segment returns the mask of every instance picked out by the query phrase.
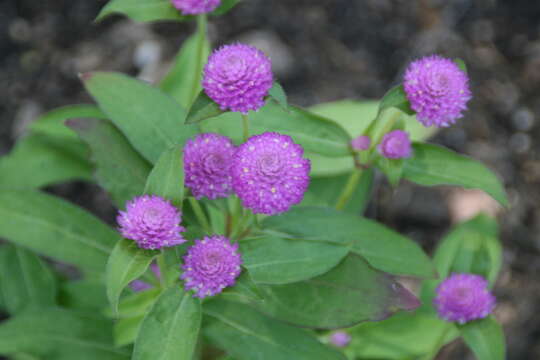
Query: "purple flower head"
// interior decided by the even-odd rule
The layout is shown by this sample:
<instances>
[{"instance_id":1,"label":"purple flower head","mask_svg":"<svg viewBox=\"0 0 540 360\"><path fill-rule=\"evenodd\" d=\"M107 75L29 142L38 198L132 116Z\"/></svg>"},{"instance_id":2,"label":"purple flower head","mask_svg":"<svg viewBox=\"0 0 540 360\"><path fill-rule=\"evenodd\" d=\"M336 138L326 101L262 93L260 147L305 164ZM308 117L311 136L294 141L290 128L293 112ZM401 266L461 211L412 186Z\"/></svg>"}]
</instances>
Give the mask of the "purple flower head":
<instances>
[{"instance_id":1,"label":"purple flower head","mask_svg":"<svg viewBox=\"0 0 540 360\"><path fill-rule=\"evenodd\" d=\"M365 135L361 135L352 140L351 143L352 148L357 151L361 151L368 150L371 144L371 140L369 136Z\"/></svg>"},{"instance_id":2,"label":"purple flower head","mask_svg":"<svg viewBox=\"0 0 540 360\"><path fill-rule=\"evenodd\" d=\"M331 334L330 338L330 342L334 345L338 347L345 347L349 344L351 340L351 336L347 333L343 331L336 331Z\"/></svg>"},{"instance_id":3,"label":"purple flower head","mask_svg":"<svg viewBox=\"0 0 540 360\"><path fill-rule=\"evenodd\" d=\"M147 290L153 287L152 285L144 281L140 280L135 280L129 283L129 285L132 290L136 292ZM157 279L160 279L161 277L160 269L156 263L152 263L150 266L152 272L153 272Z\"/></svg>"},{"instance_id":4,"label":"purple flower head","mask_svg":"<svg viewBox=\"0 0 540 360\"><path fill-rule=\"evenodd\" d=\"M408 133L404 131L400 130L394 130L384 135L380 143L377 148L381 155L387 158L394 159L405 158L411 156L412 149L411 144Z\"/></svg>"},{"instance_id":5,"label":"purple flower head","mask_svg":"<svg viewBox=\"0 0 540 360\"><path fill-rule=\"evenodd\" d=\"M221 4L221 0L171 0L174 7L181 11L183 15L193 15L211 12Z\"/></svg>"},{"instance_id":6,"label":"purple flower head","mask_svg":"<svg viewBox=\"0 0 540 360\"><path fill-rule=\"evenodd\" d=\"M234 159L232 172L233 180L233 188L245 207L249 208L255 213L260 213L271 215L287 211L291 206L300 202L309 184L310 161L303 157L303 150L301 146L294 143L289 136L271 132L267 132L262 134L253 136L245 143L239 147Z\"/></svg>"},{"instance_id":7,"label":"purple flower head","mask_svg":"<svg viewBox=\"0 0 540 360\"><path fill-rule=\"evenodd\" d=\"M434 300L434 304L440 317L450 322L457 322L462 324L472 320L483 318L489 315L495 307L495 298L489 291L487 287L488 283L482 276L470 274L453 274L442 282L436 289L436 296Z\"/></svg>"},{"instance_id":8,"label":"purple flower head","mask_svg":"<svg viewBox=\"0 0 540 360\"><path fill-rule=\"evenodd\" d=\"M404 78L404 89L412 108L417 114L418 120L425 126L447 127L454 123L458 118L462 117L462 112L467 108L466 104L472 97L469 87L467 74L459 68L457 64L452 60L433 55L414 61L408 66Z\"/></svg>"},{"instance_id":9,"label":"purple flower head","mask_svg":"<svg viewBox=\"0 0 540 360\"><path fill-rule=\"evenodd\" d=\"M232 192L232 185L231 170L233 157L236 151L234 146L230 139L222 135L210 133L200 134L193 140L188 140L184 148L184 158L185 186L191 189L192 194L198 199L205 197L212 199L226 197Z\"/></svg>"},{"instance_id":10,"label":"purple flower head","mask_svg":"<svg viewBox=\"0 0 540 360\"><path fill-rule=\"evenodd\" d=\"M224 45L216 50L209 58L204 70L203 87L207 95L220 106L221 110L229 110L246 114L250 110L257 110L264 105L264 98L272 87L273 79L270 59L261 51L254 47L242 44Z\"/></svg>"},{"instance_id":11,"label":"purple flower head","mask_svg":"<svg viewBox=\"0 0 540 360\"><path fill-rule=\"evenodd\" d=\"M180 278L185 280L185 290L195 290L195 297L203 298L209 296L213 296L219 293L226 287L234 285L236 278L240 275L242 260L238 250L238 243L231 244L227 237L216 235L210 237L206 237L202 240L196 240L194 245L188 249L188 251L184 258L183 273Z\"/></svg>"},{"instance_id":12,"label":"purple flower head","mask_svg":"<svg viewBox=\"0 0 540 360\"><path fill-rule=\"evenodd\" d=\"M119 225L119 230L123 237L136 241L139 247L145 249L159 249L163 247L178 245L186 241L180 233L186 230L180 225L181 221L181 212L176 209L170 202L158 196L150 195L144 195L127 202L126 207L126 211L120 211L117 217L117 221Z\"/></svg>"}]
</instances>

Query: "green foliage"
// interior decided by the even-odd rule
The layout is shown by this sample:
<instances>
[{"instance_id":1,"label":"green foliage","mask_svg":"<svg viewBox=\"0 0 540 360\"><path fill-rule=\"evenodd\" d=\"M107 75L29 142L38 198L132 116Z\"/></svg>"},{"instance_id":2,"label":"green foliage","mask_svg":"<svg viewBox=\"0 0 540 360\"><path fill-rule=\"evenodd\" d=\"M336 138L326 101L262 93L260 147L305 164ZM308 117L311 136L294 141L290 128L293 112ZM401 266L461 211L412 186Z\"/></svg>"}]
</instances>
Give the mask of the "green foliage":
<instances>
[{"instance_id":1,"label":"green foliage","mask_svg":"<svg viewBox=\"0 0 540 360\"><path fill-rule=\"evenodd\" d=\"M348 327L363 321L375 321L383 319L391 315L398 310L412 310L419 306L418 300L410 293L386 274L374 269L358 255L350 254L339 265L323 275L300 282L283 285L258 285L264 300L251 304L264 313L283 321L299 326L321 329Z\"/></svg>"},{"instance_id":2,"label":"green foliage","mask_svg":"<svg viewBox=\"0 0 540 360\"><path fill-rule=\"evenodd\" d=\"M157 161L162 152L177 144L183 145L186 140L197 134L197 128L192 125L182 125L185 114L184 109L171 98L157 89L143 82L118 73L96 72L82 75L82 79L86 88L95 99L100 107L110 119L123 133L134 147L138 151L148 160L153 163Z\"/></svg>"},{"instance_id":3,"label":"green foliage","mask_svg":"<svg viewBox=\"0 0 540 360\"><path fill-rule=\"evenodd\" d=\"M68 126L75 131L90 148L92 161L96 164L95 176L99 185L106 189L119 207L123 207L127 201L142 193L151 167L149 163L136 152L121 132L109 120L89 119L77 119L68 121Z\"/></svg>"},{"instance_id":4,"label":"green foliage","mask_svg":"<svg viewBox=\"0 0 540 360\"><path fill-rule=\"evenodd\" d=\"M263 224L264 228L295 238L313 241L319 241L342 244L350 247L352 251L362 256L375 268L394 274L424 277L434 277L434 269L430 260L417 244L403 236L371 220L327 208L317 207L297 207L282 215L266 218Z\"/></svg>"},{"instance_id":5,"label":"green foliage","mask_svg":"<svg viewBox=\"0 0 540 360\"><path fill-rule=\"evenodd\" d=\"M56 279L54 275L47 265L35 254L25 249L12 245L4 245L0 247L0 287L5 309L9 314L14 315L20 313L30 307L46 307L56 305L57 288Z\"/></svg>"},{"instance_id":6,"label":"green foliage","mask_svg":"<svg viewBox=\"0 0 540 360\"><path fill-rule=\"evenodd\" d=\"M458 326L460 333L468 347L473 351L478 360L505 360L505 343L503 331L501 325L496 322L491 316L484 319L477 320Z\"/></svg>"},{"instance_id":7,"label":"green foliage","mask_svg":"<svg viewBox=\"0 0 540 360\"><path fill-rule=\"evenodd\" d=\"M129 359L129 352L125 349L115 347L112 342L112 322L95 314L84 313L57 308L44 308L40 309L31 309L0 324L0 354L8 355L15 353L26 353L39 358L61 360L71 360L75 359L86 360L100 359L105 360L118 360Z\"/></svg>"},{"instance_id":8,"label":"green foliage","mask_svg":"<svg viewBox=\"0 0 540 360\"><path fill-rule=\"evenodd\" d=\"M379 113L385 110L393 107L398 109L409 115L414 115L415 111L411 109L404 90L403 85L397 85L388 91L383 97L379 105Z\"/></svg>"},{"instance_id":9,"label":"green foliage","mask_svg":"<svg viewBox=\"0 0 540 360\"><path fill-rule=\"evenodd\" d=\"M220 108L213 100L208 97L204 91L200 91L189 111L185 120L185 124L192 124L200 122L204 120L214 118L224 113Z\"/></svg>"},{"instance_id":10,"label":"green foliage","mask_svg":"<svg viewBox=\"0 0 540 360\"><path fill-rule=\"evenodd\" d=\"M285 92L281 85L277 82L274 82L272 87L269 91L269 97L272 99L284 109L286 110L288 108L287 97Z\"/></svg>"},{"instance_id":11,"label":"green foliage","mask_svg":"<svg viewBox=\"0 0 540 360\"><path fill-rule=\"evenodd\" d=\"M59 198L36 191L25 191L0 192L0 236L5 238L17 244L58 260L73 264L85 271L103 274L108 256L113 246L119 240L119 235L115 231L87 212Z\"/></svg>"},{"instance_id":12,"label":"green foliage","mask_svg":"<svg viewBox=\"0 0 540 360\"><path fill-rule=\"evenodd\" d=\"M184 178L183 155L183 146L175 146L162 154L152 171L148 177L144 192L147 194L151 194L160 196L169 200L176 206L181 208L184 195Z\"/></svg>"},{"instance_id":13,"label":"green foliage","mask_svg":"<svg viewBox=\"0 0 540 360\"><path fill-rule=\"evenodd\" d=\"M266 236L243 241L240 248L244 266L249 272L251 277L256 283L271 284L286 284L301 281L323 274L337 265L347 254L349 248L321 242L282 239L274 236Z\"/></svg>"},{"instance_id":14,"label":"green foliage","mask_svg":"<svg viewBox=\"0 0 540 360\"><path fill-rule=\"evenodd\" d=\"M226 351L239 360L267 359L278 360L345 360L344 356L337 351L323 345L317 341L314 337L304 330L296 328L266 317L249 308L233 302L216 299L205 304L204 313L216 320L204 328L205 335L215 344Z\"/></svg>"},{"instance_id":15,"label":"green foliage","mask_svg":"<svg viewBox=\"0 0 540 360\"><path fill-rule=\"evenodd\" d=\"M157 251L145 250L138 247L136 242L131 240L121 239L116 245L108 259L106 271L107 296L112 307L114 315L118 310L118 300L123 290L129 283L142 275L146 270L158 252Z\"/></svg>"},{"instance_id":16,"label":"green foliage","mask_svg":"<svg viewBox=\"0 0 540 360\"><path fill-rule=\"evenodd\" d=\"M505 191L501 183L495 175L481 163L466 156L461 155L439 146L428 144L418 144L413 145L414 152L413 156L405 161L403 173L403 178L421 185L429 186L438 185L455 185L467 188L474 188L483 190L490 195L502 205L507 207L508 203Z\"/></svg>"},{"instance_id":17,"label":"green foliage","mask_svg":"<svg viewBox=\"0 0 540 360\"><path fill-rule=\"evenodd\" d=\"M201 308L200 301L192 296L192 294L183 291L178 287L172 287L163 293L145 317L141 325L135 344L132 360L144 360L149 359L156 360L191 359L196 348L201 322Z\"/></svg>"}]
</instances>

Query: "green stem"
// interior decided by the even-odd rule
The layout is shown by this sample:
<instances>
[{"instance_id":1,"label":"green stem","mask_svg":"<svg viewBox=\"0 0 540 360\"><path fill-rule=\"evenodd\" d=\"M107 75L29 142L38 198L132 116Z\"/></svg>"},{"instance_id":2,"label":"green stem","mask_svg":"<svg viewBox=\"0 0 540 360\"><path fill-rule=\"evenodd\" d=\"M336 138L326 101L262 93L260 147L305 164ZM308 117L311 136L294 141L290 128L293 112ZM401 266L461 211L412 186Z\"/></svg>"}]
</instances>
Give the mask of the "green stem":
<instances>
[{"instance_id":1,"label":"green stem","mask_svg":"<svg viewBox=\"0 0 540 360\"><path fill-rule=\"evenodd\" d=\"M164 251L161 249L160 253L157 257L157 262L159 270L161 275L159 279L162 290L163 288L164 290L167 286L167 269Z\"/></svg>"},{"instance_id":2,"label":"green stem","mask_svg":"<svg viewBox=\"0 0 540 360\"><path fill-rule=\"evenodd\" d=\"M243 132L244 142L245 140L246 142L249 137L249 119L247 115L242 114L243 126Z\"/></svg>"},{"instance_id":3,"label":"green stem","mask_svg":"<svg viewBox=\"0 0 540 360\"><path fill-rule=\"evenodd\" d=\"M356 167L350 175L346 185L338 199L336 206L336 210L342 210L347 204L352 196L358 185L362 174L362 170Z\"/></svg>"},{"instance_id":4,"label":"green stem","mask_svg":"<svg viewBox=\"0 0 540 360\"><path fill-rule=\"evenodd\" d=\"M201 14L197 16L197 40L196 63L196 67L193 80L190 104L192 104L199 92L202 75L203 68L205 47L207 28L207 19L206 14Z\"/></svg>"},{"instance_id":5,"label":"green stem","mask_svg":"<svg viewBox=\"0 0 540 360\"><path fill-rule=\"evenodd\" d=\"M210 224L199 202L193 197L189 197L189 201L197 219L205 232L210 233L212 232Z\"/></svg>"}]
</instances>

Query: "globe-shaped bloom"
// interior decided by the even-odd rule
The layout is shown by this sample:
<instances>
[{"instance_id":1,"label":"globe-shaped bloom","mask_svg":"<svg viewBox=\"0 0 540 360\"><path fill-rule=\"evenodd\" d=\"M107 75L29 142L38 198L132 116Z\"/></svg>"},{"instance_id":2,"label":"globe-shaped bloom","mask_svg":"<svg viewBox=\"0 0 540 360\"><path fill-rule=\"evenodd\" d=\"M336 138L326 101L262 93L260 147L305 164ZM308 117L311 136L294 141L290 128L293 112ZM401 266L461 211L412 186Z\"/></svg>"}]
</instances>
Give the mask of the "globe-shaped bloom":
<instances>
[{"instance_id":1,"label":"globe-shaped bloom","mask_svg":"<svg viewBox=\"0 0 540 360\"><path fill-rule=\"evenodd\" d=\"M450 322L457 322L461 324L477 319L483 318L489 315L495 307L495 298L490 292L487 287L488 283L482 276L463 273L465 274L453 274L442 282L436 289L436 296L434 300L434 304L440 317Z\"/></svg>"},{"instance_id":2,"label":"globe-shaped bloom","mask_svg":"<svg viewBox=\"0 0 540 360\"><path fill-rule=\"evenodd\" d=\"M184 147L184 158L185 186L189 188L195 198L199 199L205 197L212 199L226 197L232 192L232 180L231 173L232 161L236 150L234 145L228 137L217 134L209 133L199 134L195 139L187 141Z\"/></svg>"},{"instance_id":3,"label":"globe-shaped bloom","mask_svg":"<svg viewBox=\"0 0 540 360\"><path fill-rule=\"evenodd\" d=\"M190 248L184 258L184 264L182 268L185 272L180 276L185 282L185 290L195 290L195 297L203 298L209 296L213 296L221 292L224 288L234 285L237 278L241 272L242 259L238 251L238 243L231 244L227 237L215 235L210 237L206 237L202 240L196 240L194 245Z\"/></svg>"},{"instance_id":4,"label":"globe-shaped bloom","mask_svg":"<svg viewBox=\"0 0 540 360\"><path fill-rule=\"evenodd\" d=\"M193 15L211 12L221 4L221 0L171 0L174 7L181 11L183 15Z\"/></svg>"},{"instance_id":5,"label":"globe-shaped bloom","mask_svg":"<svg viewBox=\"0 0 540 360\"><path fill-rule=\"evenodd\" d=\"M337 332L333 332L330 336L330 342L334 345L338 347L345 347L349 344L351 340L351 336L347 333L343 331L335 331Z\"/></svg>"},{"instance_id":6,"label":"globe-shaped bloom","mask_svg":"<svg viewBox=\"0 0 540 360\"><path fill-rule=\"evenodd\" d=\"M257 110L264 105L264 97L267 96L273 82L273 77L270 59L261 51L254 47L242 44L224 45L216 50L209 58L204 70L203 87L206 94L224 110L228 110L245 114L250 110Z\"/></svg>"},{"instance_id":7,"label":"globe-shaped bloom","mask_svg":"<svg viewBox=\"0 0 540 360\"><path fill-rule=\"evenodd\" d=\"M405 92L413 110L417 113L417 119L425 126L447 127L454 123L458 118L462 117L462 113L467 107L467 103L472 97L469 87L467 74L459 68L457 64L452 60L433 55L418 60L411 63L406 70L403 83Z\"/></svg>"},{"instance_id":8,"label":"globe-shaped bloom","mask_svg":"<svg viewBox=\"0 0 540 360\"><path fill-rule=\"evenodd\" d=\"M255 213L261 213L270 215L285 212L293 205L301 201L309 183L310 162L303 157L303 150L301 146L294 143L289 136L271 132L267 132L260 135L253 136L245 143L239 147L234 159L232 171L233 181L233 188L245 207L249 208Z\"/></svg>"},{"instance_id":9,"label":"globe-shaped bloom","mask_svg":"<svg viewBox=\"0 0 540 360\"><path fill-rule=\"evenodd\" d=\"M159 249L163 247L178 245L186 241L181 234L186 229L180 225L181 221L181 212L174 207L170 202L158 196L150 195L144 195L127 202L126 211L120 211L117 220L119 226L119 230L123 237L136 241L139 247L145 249Z\"/></svg>"},{"instance_id":10,"label":"globe-shaped bloom","mask_svg":"<svg viewBox=\"0 0 540 360\"><path fill-rule=\"evenodd\" d=\"M365 135L361 135L351 140L351 146L354 150L359 151L363 151L368 150L371 144L371 140L369 136Z\"/></svg>"},{"instance_id":11,"label":"globe-shaped bloom","mask_svg":"<svg viewBox=\"0 0 540 360\"><path fill-rule=\"evenodd\" d=\"M411 142L409 136L406 131L400 130L393 130L382 137L381 143L377 147L380 154L386 158L395 159L405 158L411 156L412 149L411 146Z\"/></svg>"}]
</instances>

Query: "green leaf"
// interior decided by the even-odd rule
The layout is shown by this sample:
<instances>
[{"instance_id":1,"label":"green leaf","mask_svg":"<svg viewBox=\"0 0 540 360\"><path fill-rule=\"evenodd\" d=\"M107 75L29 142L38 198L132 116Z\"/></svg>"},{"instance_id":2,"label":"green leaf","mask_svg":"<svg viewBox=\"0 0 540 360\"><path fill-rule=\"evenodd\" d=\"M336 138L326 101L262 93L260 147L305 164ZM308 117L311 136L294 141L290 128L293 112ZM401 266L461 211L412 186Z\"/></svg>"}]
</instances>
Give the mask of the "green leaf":
<instances>
[{"instance_id":1,"label":"green leaf","mask_svg":"<svg viewBox=\"0 0 540 360\"><path fill-rule=\"evenodd\" d=\"M249 112L250 130L251 135L259 134L270 130L291 136L295 142L303 146L304 151L332 157L341 157L349 154L349 147L350 137L341 126L332 121L291 105L287 111L274 102L269 102L257 112ZM243 142L241 114L228 112L217 117L201 122L201 129L205 132L215 132L231 137L235 143Z\"/></svg>"},{"instance_id":2,"label":"green leaf","mask_svg":"<svg viewBox=\"0 0 540 360\"><path fill-rule=\"evenodd\" d=\"M463 72L467 73L467 66L465 62L461 59L459 58L455 58L454 61Z\"/></svg>"},{"instance_id":3,"label":"green leaf","mask_svg":"<svg viewBox=\"0 0 540 360\"><path fill-rule=\"evenodd\" d=\"M316 207L297 207L284 214L266 218L263 222L263 227L269 230L276 231L284 236L306 240L332 242L351 246L351 250L365 258L372 267L394 274L416 276L429 278L434 276L434 268L429 258L416 243L376 222L368 219L328 208Z\"/></svg>"},{"instance_id":4,"label":"green leaf","mask_svg":"<svg viewBox=\"0 0 540 360\"><path fill-rule=\"evenodd\" d=\"M165 151L160 158L152 171L148 177L144 192L147 194L157 195L169 200L176 206L181 209L184 195L184 178L183 155L183 146L177 146Z\"/></svg>"},{"instance_id":5,"label":"green leaf","mask_svg":"<svg viewBox=\"0 0 540 360\"><path fill-rule=\"evenodd\" d=\"M95 176L99 184L109 192L117 205L122 208L126 202L136 196L142 194L150 168L150 164L136 152L121 132L107 120L91 119L68 120L67 125L77 133L90 147L93 161L96 165Z\"/></svg>"},{"instance_id":6,"label":"green leaf","mask_svg":"<svg viewBox=\"0 0 540 360\"><path fill-rule=\"evenodd\" d=\"M180 11L174 8L170 0L111 0L101 11L95 21L100 21L110 15L117 13L123 14L135 21L142 22L148 22L162 20L172 20L183 21L191 18L192 17L183 16Z\"/></svg>"},{"instance_id":7,"label":"green leaf","mask_svg":"<svg viewBox=\"0 0 540 360\"><path fill-rule=\"evenodd\" d=\"M328 177L319 177L311 178L309 186L300 205L304 207L311 206L334 207L338 198L343 190L351 174L345 174ZM366 208L369 202L374 180L374 173L373 169L365 169L362 174L358 185L344 209L344 211L357 215L362 214Z\"/></svg>"},{"instance_id":8,"label":"green leaf","mask_svg":"<svg viewBox=\"0 0 540 360\"><path fill-rule=\"evenodd\" d=\"M56 301L57 289L56 280L53 273L49 268L38 256L31 252L22 248L11 245L4 245L0 247L0 286L2 293L5 307L10 314L14 315L19 313L29 307L46 307L55 305Z\"/></svg>"},{"instance_id":9,"label":"green leaf","mask_svg":"<svg viewBox=\"0 0 540 360\"><path fill-rule=\"evenodd\" d=\"M73 264L88 272L103 273L107 262L108 255L119 238L118 233L89 213L61 199L36 191L22 191L0 192L0 236L5 238L17 244L58 260Z\"/></svg>"},{"instance_id":10,"label":"green leaf","mask_svg":"<svg viewBox=\"0 0 540 360\"><path fill-rule=\"evenodd\" d=\"M206 36L205 29L201 31L200 27L197 33L189 37L184 43L173 62L173 66L165 77L158 86L165 92L170 95L176 100L185 108L189 108L192 104L194 99L201 90L202 70L207 61L210 51L210 44Z\"/></svg>"},{"instance_id":11,"label":"green leaf","mask_svg":"<svg viewBox=\"0 0 540 360\"><path fill-rule=\"evenodd\" d=\"M81 104L62 107L53 110L42 115L35 121L29 127L32 133L38 133L49 136L60 137L64 139L78 140L77 135L64 124L66 120L78 118L89 118L106 120L106 116L97 106Z\"/></svg>"},{"instance_id":12,"label":"green leaf","mask_svg":"<svg viewBox=\"0 0 540 360\"><path fill-rule=\"evenodd\" d=\"M108 260L106 272L107 296L111 305L114 314L116 314L118 309L118 301L123 289L132 281L138 278L145 272L152 261L158 253L157 251L145 250L138 247L137 243L131 240L123 239L117 243Z\"/></svg>"},{"instance_id":13,"label":"green leaf","mask_svg":"<svg viewBox=\"0 0 540 360\"><path fill-rule=\"evenodd\" d=\"M7 155L0 158L0 189L7 190L33 188L37 188L73 180L81 180L92 181L92 167L85 159L85 149L83 145L70 140L64 140L39 134L31 134L17 142L14 149Z\"/></svg>"},{"instance_id":14,"label":"green leaf","mask_svg":"<svg viewBox=\"0 0 540 360\"><path fill-rule=\"evenodd\" d=\"M459 325L458 327L463 338L468 347L473 351L478 360L505 360L505 343L504 334L501 325L496 322L492 317L489 317L484 319L472 321L463 325Z\"/></svg>"},{"instance_id":15,"label":"green leaf","mask_svg":"<svg viewBox=\"0 0 540 360\"><path fill-rule=\"evenodd\" d=\"M208 97L204 91L201 91L190 108L185 121L186 124L192 124L200 122L207 119L215 118L224 113L220 108L213 100Z\"/></svg>"},{"instance_id":16,"label":"green leaf","mask_svg":"<svg viewBox=\"0 0 540 360\"><path fill-rule=\"evenodd\" d=\"M262 301L263 299L262 295L258 289L256 284L252 280L250 275L248 271L243 271L240 276L236 280L235 285L227 288L221 293L220 298L237 302L248 303L254 301Z\"/></svg>"},{"instance_id":17,"label":"green leaf","mask_svg":"<svg viewBox=\"0 0 540 360\"><path fill-rule=\"evenodd\" d=\"M87 90L96 100L101 108L115 125L121 130L135 148L148 160L153 163L157 161L162 152L177 144L183 145L187 139L192 137L198 133L196 126L183 125L183 121L186 115L184 109L171 98L159 90L143 82L118 73L96 72L82 75L82 79Z\"/></svg>"},{"instance_id":18,"label":"green leaf","mask_svg":"<svg viewBox=\"0 0 540 360\"><path fill-rule=\"evenodd\" d=\"M251 303L255 308L268 315L298 326L323 329L348 327L363 321L379 321L388 317L399 310L413 310L420 305L418 299L387 274L378 271L369 266L367 262L357 255L350 253L339 265L323 275L301 282L283 285L258 285L263 297L263 301Z\"/></svg>"},{"instance_id":19,"label":"green leaf","mask_svg":"<svg viewBox=\"0 0 540 360\"><path fill-rule=\"evenodd\" d=\"M487 168L479 162L468 157L456 153L448 149L435 145L418 143L413 145L414 151L413 156L405 161L403 176L404 178L416 183L427 186L440 185L454 185L461 186L465 188L473 188L483 190L504 206L508 206L508 202L504 188L498 178Z\"/></svg>"},{"instance_id":20,"label":"green leaf","mask_svg":"<svg viewBox=\"0 0 540 360\"><path fill-rule=\"evenodd\" d=\"M164 360L191 359L194 353L198 338L201 321L201 308L200 301L192 296L192 294L185 292L179 287L172 287L165 291L159 298L143 321L134 347L133 360Z\"/></svg>"},{"instance_id":21,"label":"green leaf","mask_svg":"<svg viewBox=\"0 0 540 360\"><path fill-rule=\"evenodd\" d=\"M279 104L283 109L287 110L288 106L286 93L282 87L278 82L274 82L272 87L269 91L269 97L271 98Z\"/></svg>"},{"instance_id":22,"label":"green leaf","mask_svg":"<svg viewBox=\"0 0 540 360\"><path fill-rule=\"evenodd\" d=\"M216 16L225 14L238 4L241 0L222 0L220 5L210 14L212 15L216 15Z\"/></svg>"},{"instance_id":23,"label":"green leaf","mask_svg":"<svg viewBox=\"0 0 540 360\"><path fill-rule=\"evenodd\" d=\"M344 356L338 351L325 346L304 330L290 326L266 317L246 306L231 302L216 299L204 304L204 313L218 320L205 327L205 335L214 343L239 360L251 360L255 359L264 360L345 360Z\"/></svg>"},{"instance_id":24,"label":"green leaf","mask_svg":"<svg viewBox=\"0 0 540 360\"><path fill-rule=\"evenodd\" d=\"M378 156L376 162L377 167L385 174L390 184L394 187L398 185L401 179L403 171L403 167L404 163L403 159L390 159L382 156Z\"/></svg>"},{"instance_id":25,"label":"green leaf","mask_svg":"<svg viewBox=\"0 0 540 360\"><path fill-rule=\"evenodd\" d=\"M106 289L104 281L89 279L83 279L85 280L70 281L62 283L60 289L59 304L60 306L72 309L99 312L106 306L108 305L108 300L106 294Z\"/></svg>"},{"instance_id":26,"label":"green leaf","mask_svg":"<svg viewBox=\"0 0 540 360\"><path fill-rule=\"evenodd\" d=\"M338 246L329 243L282 239L274 236L266 236L247 240L241 242L241 250L244 267L248 269L252 279L257 283L272 284L285 284L305 280L323 274L337 265L347 254L349 250L346 246Z\"/></svg>"},{"instance_id":27,"label":"green leaf","mask_svg":"<svg viewBox=\"0 0 540 360\"><path fill-rule=\"evenodd\" d=\"M352 335L352 340L346 351L354 354L355 358L366 359L383 359L390 360L419 359L422 355L430 353L434 348L452 341L459 335L454 326L440 319L435 315L428 315L417 312L399 313L383 321L362 323L348 331Z\"/></svg>"},{"instance_id":28,"label":"green leaf","mask_svg":"<svg viewBox=\"0 0 540 360\"><path fill-rule=\"evenodd\" d=\"M134 343L138 334L140 330L141 325L144 319L144 315L140 315L135 317L119 319L114 325L113 331L114 337L114 342L116 346L121 346L128 345Z\"/></svg>"},{"instance_id":29,"label":"green leaf","mask_svg":"<svg viewBox=\"0 0 540 360\"><path fill-rule=\"evenodd\" d=\"M501 267L502 257L502 251L500 243L497 238L497 226L496 221L484 215L480 215L472 219L455 227L440 243L434 255L434 260L441 278L445 278L453 272L474 273L481 275L487 279L492 286L495 282Z\"/></svg>"},{"instance_id":30,"label":"green leaf","mask_svg":"<svg viewBox=\"0 0 540 360\"><path fill-rule=\"evenodd\" d=\"M103 312L106 316L120 319L125 318L131 318L146 315L148 311L155 302L157 298L161 293L161 288L152 288L142 291L136 292L123 298L118 305L118 311L116 315L112 312L110 307L105 308Z\"/></svg>"},{"instance_id":31,"label":"green leaf","mask_svg":"<svg viewBox=\"0 0 540 360\"><path fill-rule=\"evenodd\" d=\"M112 342L112 323L96 314L81 313L58 308L48 308L46 309L33 309L16 316L0 324L0 354L10 354L18 352L27 353L48 359L63 360L93 360L97 359L104 360L126 360L130 358L127 350L115 348Z\"/></svg>"},{"instance_id":32,"label":"green leaf","mask_svg":"<svg viewBox=\"0 0 540 360\"><path fill-rule=\"evenodd\" d=\"M410 108L410 104L407 98L403 86L401 84L394 87L387 92L383 97L379 105L379 113L389 108L393 107L398 109L409 115L415 114L415 111Z\"/></svg>"}]
</instances>

